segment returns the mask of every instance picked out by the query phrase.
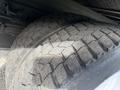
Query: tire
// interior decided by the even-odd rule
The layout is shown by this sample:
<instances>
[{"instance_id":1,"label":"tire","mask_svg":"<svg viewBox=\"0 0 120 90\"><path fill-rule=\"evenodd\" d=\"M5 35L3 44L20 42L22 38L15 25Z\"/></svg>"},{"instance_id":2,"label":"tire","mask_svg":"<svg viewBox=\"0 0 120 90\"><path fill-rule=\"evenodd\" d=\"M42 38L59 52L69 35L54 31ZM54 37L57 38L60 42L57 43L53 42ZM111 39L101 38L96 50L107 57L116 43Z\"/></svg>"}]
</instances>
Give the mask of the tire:
<instances>
[{"instance_id":1,"label":"tire","mask_svg":"<svg viewBox=\"0 0 120 90\"><path fill-rule=\"evenodd\" d=\"M60 88L74 78L76 74L82 73L83 70L87 71L87 70L92 64L97 62L99 61L109 53L119 46L120 38L120 29L112 25L97 23L98 22L93 22L92 24L88 22L81 22L73 24L65 25L61 24L54 20L50 21L44 21L44 22L40 20L40 21L35 22L28 26L17 38L14 42L12 46L12 49L8 56L9 61L7 65L6 66L6 84L7 90L43 90L58 89ZM77 88L76 86L75 90L87 90L82 88L76 89ZM78 84L77 82L73 84ZM76 78L80 78L80 76ZM70 81L73 82L75 81Z\"/></svg>"}]
</instances>

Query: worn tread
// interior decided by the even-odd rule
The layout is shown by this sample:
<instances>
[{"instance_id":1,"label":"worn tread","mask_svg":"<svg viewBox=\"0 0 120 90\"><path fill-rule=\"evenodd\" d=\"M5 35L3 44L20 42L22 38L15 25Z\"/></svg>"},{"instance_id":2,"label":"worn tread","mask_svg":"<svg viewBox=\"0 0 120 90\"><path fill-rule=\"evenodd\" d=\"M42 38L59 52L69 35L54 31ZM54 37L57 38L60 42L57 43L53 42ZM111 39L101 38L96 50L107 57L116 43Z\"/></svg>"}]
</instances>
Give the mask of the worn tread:
<instances>
[{"instance_id":1,"label":"worn tread","mask_svg":"<svg viewBox=\"0 0 120 90\"><path fill-rule=\"evenodd\" d=\"M114 49L112 48L118 45L115 43L119 43L120 39L120 37L116 34L120 28L115 31L109 31L108 26L110 25L106 25L102 27L92 24L88 22L74 24L72 25L66 26L63 28L58 29L53 33L52 33L45 39L39 42L38 39L40 39L39 34L36 37L36 33L42 33L41 32L41 30L46 30L45 29L45 28L48 23L42 25L42 29L41 28L41 24L39 27L40 21L35 27L34 24L27 27L25 31L19 35L12 47L19 47L24 46L22 47L26 47L30 46L28 44L34 45L35 44L34 42L38 42L37 48L39 46L42 48L37 49L37 54L39 51L39 58L38 56L32 56L35 57L31 60L28 54L25 58L25 62L23 58L23 62L22 66L19 66L19 60L20 62L19 55L17 60L19 68L16 69L11 66L12 64L8 65L9 68L7 68L6 73L9 74L10 69L15 69L16 72L14 72L14 77L10 78L8 74L7 79L11 79L7 84L10 89L8 90L14 90L13 86L14 86L16 82L19 82L19 77L22 81L23 77L17 74L23 73L24 76L26 74L24 74L27 69L25 65L28 61L32 63L39 61L36 63L40 65L38 68L37 65L31 66L27 66L30 68L35 68L39 69L36 74L35 72L32 76L38 78L38 73L40 74L42 79L39 81L35 81L37 82L33 83L40 87L48 85L48 88L50 88L50 85L47 84L50 83L50 79L51 81L51 85L54 88L58 88L62 85L63 85L65 81L73 77L74 74L81 72L82 68L86 67L92 63L98 60L107 52L110 51L107 49ZM52 26L52 28L48 28L47 26L47 30L56 29L56 25L54 29L54 24L52 23L53 24L48 24ZM30 53L34 55L35 51L36 50L32 50ZM20 41L23 42L27 41L30 43L20 43ZM23 67L24 67L25 71L22 71L21 71ZM44 66L41 70L40 69L41 66ZM103 28L107 29L107 31L103 31L105 30ZM28 36L26 35L30 33L30 35ZM57 24L59 28L60 25ZM26 78L27 78L27 74L26 76L24 78ZM19 88L19 84L17 84L17 85ZM76 36L78 37L80 38L76 38ZM83 36L79 36L82 35L83 33ZM32 37L32 39L30 38L29 37ZM37 29L37 30L34 29L38 28ZM11 62L13 61L14 63L13 59ZM29 82L32 83L32 81ZM78 26L80 25L81 27ZM103 43L106 42L108 43ZM13 78L16 77L15 79Z\"/></svg>"}]
</instances>

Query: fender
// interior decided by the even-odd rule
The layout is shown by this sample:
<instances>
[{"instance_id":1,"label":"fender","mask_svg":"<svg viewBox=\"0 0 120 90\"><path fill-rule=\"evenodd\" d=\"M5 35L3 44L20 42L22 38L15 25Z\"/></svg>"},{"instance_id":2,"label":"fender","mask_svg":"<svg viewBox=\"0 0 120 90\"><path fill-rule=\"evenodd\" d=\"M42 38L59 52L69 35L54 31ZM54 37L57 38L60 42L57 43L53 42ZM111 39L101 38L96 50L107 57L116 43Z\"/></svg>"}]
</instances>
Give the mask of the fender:
<instances>
[{"instance_id":1,"label":"fender","mask_svg":"<svg viewBox=\"0 0 120 90\"><path fill-rule=\"evenodd\" d=\"M87 7L84 6L75 1L71 0L51 0L50 1L55 3L50 3L51 6L62 11L68 12L76 14L81 15L88 17L97 21L108 23L114 23L114 21L104 16L103 15L92 10Z\"/></svg>"},{"instance_id":2,"label":"fender","mask_svg":"<svg viewBox=\"0 0 120 90\"><path fill-rule=\"evenodd\" d=\"M15 16L17 21L17 17L20 15L17 15L13 10L12 14L10 11L11 11L9 8L9 6L16 3L22 6L21 7L23 10L23 5L28 8L30 9L25 11L30 11L31 9L31 13L32 15L33 11L30 7L33 7L35 12L36 10L39 13L41 9L42 9L46 10L43 8L50 9L47 7L51 7L49 8L61 11L75 14L85 16L89 18L93 19L97 21L108 23L115 23L114 21L97 12L96 12L88 7L85 6L76 1L72 0L23 0L25 1L19 0L13 0L9 1L9 4L7 0L1 0L0 3L0 13L3 12L7 12L1 17L5 16L8 16L13 19ZM18 10L17 12L24 14L21 16L26 16L26 12L25 14L22 12ZM5 7L4 4L4 3L6 3ZM40 6L44 5L43 6L43 7ZM15 8L17 7L12 7ZM7 18L9 17L5 17ZM13 21L12 19L11 21ZM30 16L30 13L29 14Z\"/></svg>"}]
</instances>

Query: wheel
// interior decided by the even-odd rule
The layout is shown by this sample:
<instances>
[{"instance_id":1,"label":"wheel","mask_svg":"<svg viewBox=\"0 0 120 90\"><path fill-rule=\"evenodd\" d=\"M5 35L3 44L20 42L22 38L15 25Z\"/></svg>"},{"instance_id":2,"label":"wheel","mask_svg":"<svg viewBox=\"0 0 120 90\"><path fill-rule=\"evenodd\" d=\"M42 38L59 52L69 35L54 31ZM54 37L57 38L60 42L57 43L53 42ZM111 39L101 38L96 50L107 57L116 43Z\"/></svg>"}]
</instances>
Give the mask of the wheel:
<instances>
[{"instance_id":1,"label":"wheel","mask_svg":"<svg viewBox=\"0 0 120 90\"><path fill-rule=\"evenodd\" d=\"M97 78L96 74L92 72L88 71L91 66L93 70L98 68L100 69L99 65L102 65L103 62L106 61L111 58L114 54L110 55L107 55L111 52L114 52L119 45L120 39L120 29L116 27L113 25L104 24L95 22L92 23L88 22L82 22L71 24L64 24L64 25L59 23L55 20L42 21L40 20L29 25L17 38L14 42L12 46L12 49L8 56L8 62L6 66L6 84L7 90L44 90L57 89L64 88L65 85L67 85L68 90L73 90L73 86L75 90L93 90L93 86L92 89L85 89L86 85L86 82L83 87L79 87L81 81L77 81L75 80L79 80L80 77L86 76L84 78L89 80L92 75L96 77ZM107 75L104 76L106 77L101 77L102 79L103 80L111 74ZM90 72L89 75L84 75L84 72ZM69 87L68 82L72 82L71 83ZM95 79L93 83L96 83ZM101 74L98 75L102 75L102 72ZM96 63L99 62L98 64ZM101 66L102 67L105 65Z\"/></svg>"}]
</instances>

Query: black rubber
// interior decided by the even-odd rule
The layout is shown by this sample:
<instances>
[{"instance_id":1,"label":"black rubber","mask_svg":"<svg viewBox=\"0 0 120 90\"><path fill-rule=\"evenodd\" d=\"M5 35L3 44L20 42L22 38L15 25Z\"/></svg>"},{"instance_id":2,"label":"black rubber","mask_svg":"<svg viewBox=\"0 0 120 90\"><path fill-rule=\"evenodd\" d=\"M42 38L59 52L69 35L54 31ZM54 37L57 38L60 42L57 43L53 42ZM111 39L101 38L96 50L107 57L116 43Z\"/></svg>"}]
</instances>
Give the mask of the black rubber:
<instances>
[{"instance_id":1,"label":"black rubber","mask_svg":"<svg viewBox=\"0 0 120 90\"><path fill-rule=\"evenodd\" d=\"M93 22L92 23L92 24L88 22L82 22L69 25L64 25L55 20L51 19L51 20L42 21L41 20L33 23L26 28L17 38L14 42L12 46L12 49L8 56L9 61L7 65L6 66L6 84L7 90L41 90L58 89L72 79L73 79L76 74L82 73L83 70L87 71L89 67L90 66L94 63L98 62L100 59L104 57L116 47L118 47L120 42L120 29L112 25L104 24ZM86 90L79 87L80 88L75 90ZM78 85L79 82L78 82L74 85ZM80 76L76 78L80 78L82 76Z\"/></svg>"}]
</instances>

